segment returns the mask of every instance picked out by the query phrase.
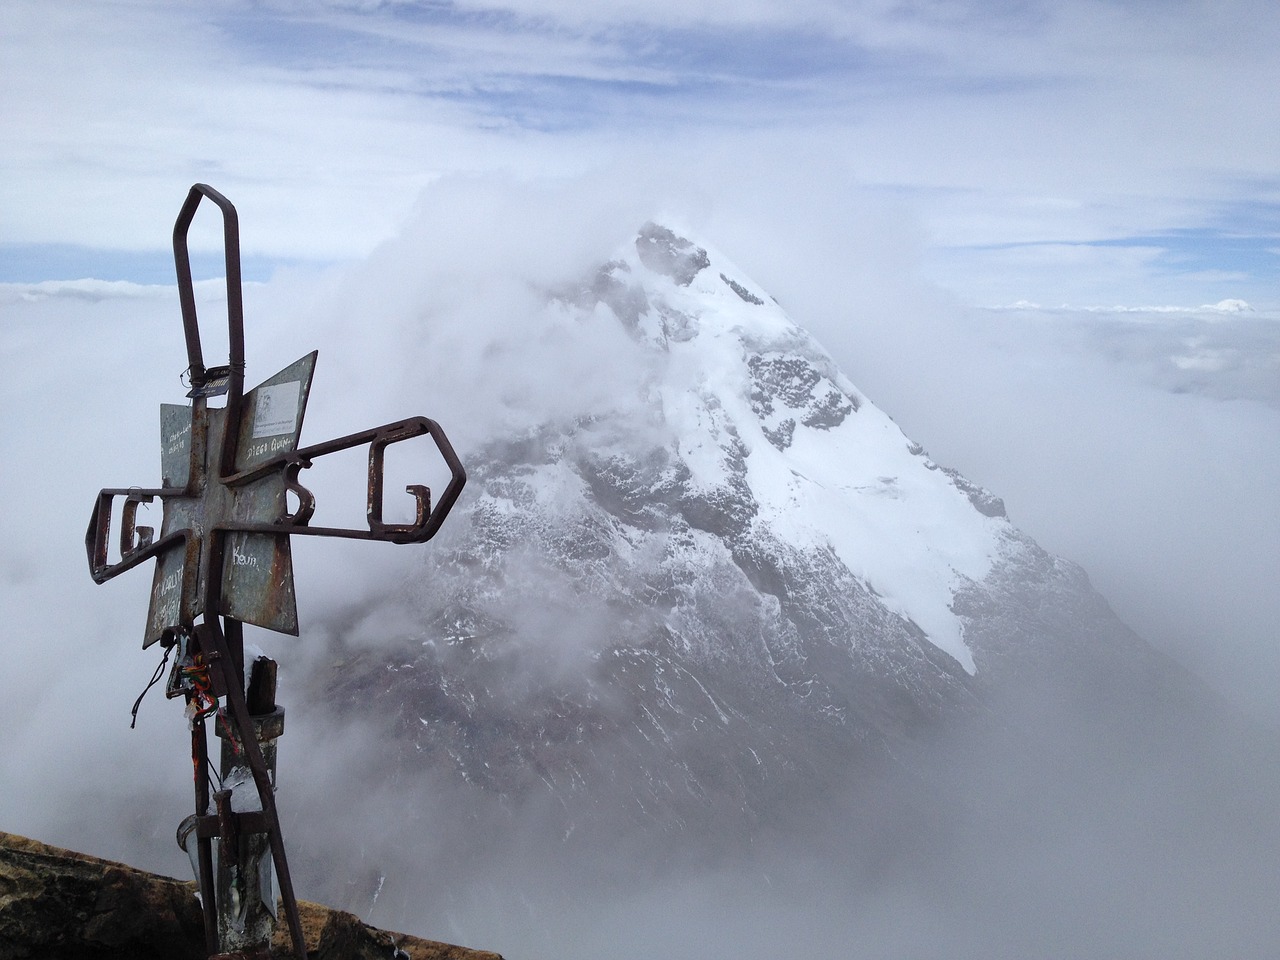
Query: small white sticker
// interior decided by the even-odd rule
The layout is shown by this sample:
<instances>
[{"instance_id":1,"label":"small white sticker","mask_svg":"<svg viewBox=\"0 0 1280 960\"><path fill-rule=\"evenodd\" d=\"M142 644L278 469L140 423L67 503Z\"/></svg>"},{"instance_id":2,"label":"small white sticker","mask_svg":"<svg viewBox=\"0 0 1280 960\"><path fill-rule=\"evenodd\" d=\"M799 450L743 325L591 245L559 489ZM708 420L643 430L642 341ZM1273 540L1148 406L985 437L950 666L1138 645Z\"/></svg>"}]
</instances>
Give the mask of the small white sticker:
<instances>
[{"instance_id":1,"label":"small white sticker","mask_svg":"<svg viewBox=\"0 0 1280 960\"><path fill-rule=\"evenodd\" d=\"M254 439L292 433L296 430L301 381L288 382L260 387L256 392L256 405L254 415L254 427L252 435Z\"/></svg>"}]
</instances>

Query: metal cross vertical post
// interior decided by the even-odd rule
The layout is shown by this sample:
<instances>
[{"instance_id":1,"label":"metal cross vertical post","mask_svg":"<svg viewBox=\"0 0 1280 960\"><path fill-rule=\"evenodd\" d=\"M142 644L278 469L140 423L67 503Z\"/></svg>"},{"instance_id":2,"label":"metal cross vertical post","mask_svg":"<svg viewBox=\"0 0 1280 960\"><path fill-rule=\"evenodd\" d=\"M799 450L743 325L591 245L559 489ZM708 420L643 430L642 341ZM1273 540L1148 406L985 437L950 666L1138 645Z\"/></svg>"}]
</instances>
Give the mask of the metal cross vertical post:
<instances>
[{"instance_id":1,"label":"metal cross vertical post","mask_svg":"<svg viewBox=\"0 0 1280 960\"><path fill-rule=\"evenodd\" d=\"M298 635L290 536L306 535L412 543L426 542L437 532L465 485L465 471L437 422L418 416L308 447L297 447L317 354L310 353L246 393L244 389L244 339L237 214L233 205L213 187L193 185L175 223L173 242L190 382L189 405L161 404L161 487L106 488L98 494L85 539L91 576L99 584L153 557L156 563L143 647L159 642L179 652L167 692L187 699L195 772L196 813L184 823L183 842L194 839L208 954L265 951L274 925L274 898L269 889L273 865L295 952L305 960L305 949L274 798L275 739L283 732L283 709L274 704L274 664L261 659L246 678L242 629L244 623ZM187 232L202 198L210 199L222 212L226 271L229 356L226 366L205 367L187 245ZM299 479L317 457L361 446L368 447L367 526L359 529L311 526L316 500ZM430 437L449 470L450 480L433 506L430 489L416 483L405 488L417 501L413 523L388 523L382 517L385 448L419 436ZM205 720L212 715L224 742L219 789L210 797L210 765ZM159 497L164 502L161 531L137 525L137 508ZM108 562L113 505L121 499L118 561ZM233 788L253 782L258 809L249 809ZM226 396L223 407L209 407L209 399Z\"/></svg>"}]
</instances>

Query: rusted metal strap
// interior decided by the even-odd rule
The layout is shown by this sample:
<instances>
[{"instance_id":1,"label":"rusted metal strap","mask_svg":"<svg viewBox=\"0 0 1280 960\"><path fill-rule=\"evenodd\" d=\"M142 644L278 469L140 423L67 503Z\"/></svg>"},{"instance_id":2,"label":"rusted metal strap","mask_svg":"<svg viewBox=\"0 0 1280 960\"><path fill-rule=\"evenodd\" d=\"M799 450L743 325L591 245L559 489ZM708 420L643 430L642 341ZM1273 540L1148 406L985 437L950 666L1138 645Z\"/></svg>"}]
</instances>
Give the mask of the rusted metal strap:
<instances>
[{"instance_id":1,"label":"rusted metal strap","mask_svg":"<svg viewBox=\"0 0 1280 960\"><path fill-rule=\"evenodd\" d=\"M307 960L300 917L293 889L270 776L253 728L244 695L243 680L236 672L236 664L230 654L226 636L214 617L197 627L197 638L202 649L216 653L212 658L215 666L221 671L226 688L226 697L261 803L261 814L268 834L281 897L295 950L300 960ZM229 628L238 632L241 625L234 621L228 621Z\"/></svg>"}]
</instances>

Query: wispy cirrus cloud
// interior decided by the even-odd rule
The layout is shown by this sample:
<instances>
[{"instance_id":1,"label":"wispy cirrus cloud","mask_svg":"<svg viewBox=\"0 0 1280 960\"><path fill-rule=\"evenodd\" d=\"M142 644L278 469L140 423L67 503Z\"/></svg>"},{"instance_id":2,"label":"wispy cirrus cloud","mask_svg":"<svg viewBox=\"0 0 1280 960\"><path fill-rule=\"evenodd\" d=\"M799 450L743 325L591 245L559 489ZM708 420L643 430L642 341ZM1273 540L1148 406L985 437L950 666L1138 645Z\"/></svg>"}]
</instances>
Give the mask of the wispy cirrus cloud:
<instances>
[{"instance_id":1,"label":"wispy cirrus cloud","mask_svg":"<svg viewBox=\"0 0 1280 960\"><path fill-rule=\"evenodd\" d=\"M1280 85L1274 58L1280 15L1260 0L1149 6L1111 0L983 4L950 0L852 4L639 0L607 5L551 0L431 2L225 3L209 9L127 0L55 10L23 0L7 0L0 63L12 107L4 116L0 164L4 243L153 249L167 219L171 184L209 179L259 210L258 233L245 235L246 251L269 257L329 259L361 255L394 232L413 196L439 174L503 169L521 176L561 176L614 166L622 177L660 167L718 203L738 202L731 185L768 168L780 183L802 157L831 176L792 175L787 189L819 217L842 191L891 191L938 249L973 249L968 268L992 276L1004 266L982 253L1006 244L1119 242L1182 231L1240 230L1252 237L1274 235L1280 128L1269 91ZM1018 296L1048 301L1045 290L1028 288ZM1233 226L1222 221L1224 209L1241 213Z\"/></svg>"}]
</instances>

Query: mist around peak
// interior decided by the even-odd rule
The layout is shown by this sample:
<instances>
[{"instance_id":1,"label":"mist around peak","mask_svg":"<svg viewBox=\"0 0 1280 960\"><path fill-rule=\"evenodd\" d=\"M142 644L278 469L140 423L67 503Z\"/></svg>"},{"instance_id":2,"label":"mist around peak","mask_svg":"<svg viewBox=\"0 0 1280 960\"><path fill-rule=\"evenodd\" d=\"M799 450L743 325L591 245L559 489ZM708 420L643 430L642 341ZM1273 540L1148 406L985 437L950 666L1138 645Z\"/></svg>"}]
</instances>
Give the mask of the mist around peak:
<instances>
[{"instance_id":1,"label":"mist around peak","mask_svg":"<svg viewBox=\"0 0 1280 960\"><path fill-rule=\"evenodd\" d=\"M859 642L896 635L883 649L863 646L865 680L841 686L848 656L822 637L823 589L799 590L778 542L762 553L740 546L717 568L713 542L738 542L761 510L747 462L794 446L767 405L802 409L785 391L815 385L756 364L763 385L750 414L765 425L752 441L736 420L677 419L680 398L666 398L654 418L651 388L699 337L721 333L638 285L641 266L692 298L704 281L747 311L758 305L719 276L706 245L647 220L637 246L553 286L539 329L577 332L598 325L624 331L606 373L614 388L589 417L571 415L571 403L596 387L590 369L551 398L529 389L498 437L476 447L471 505L385 603L417 611L395 624L371 613L373 626L327 632L337 667L314 674L313 703L329 703L337 730L372 704L384 705L353 780L383 784L371 800L396 825L359 847L367 882L337 891L328 878L350 855L320 855L310 879L388 924L427 908L448 919L447 937L540 956L644 956L656 951L746 957L819 949L870 957L1173 956L1266 956L1278 933L1259 900L1273 875L1275 830L1264 813L1275 743L1118 621L1081 570L1011 533L1000 499L955 473L933 468L979 524L999 527L1004 548L952 600L979 669L971 676L867 595L861 608L856 578L834 582L860 625ZM709 462L681 461L678 422L712 427ZM875 409L843 379L844 419ZM726 490L704 513L688 512L690 490ZM756 650L773 679L756 688L747 648ZM926 458L903 437L904 456Z\"/></svg>"}]
</instances>

